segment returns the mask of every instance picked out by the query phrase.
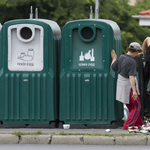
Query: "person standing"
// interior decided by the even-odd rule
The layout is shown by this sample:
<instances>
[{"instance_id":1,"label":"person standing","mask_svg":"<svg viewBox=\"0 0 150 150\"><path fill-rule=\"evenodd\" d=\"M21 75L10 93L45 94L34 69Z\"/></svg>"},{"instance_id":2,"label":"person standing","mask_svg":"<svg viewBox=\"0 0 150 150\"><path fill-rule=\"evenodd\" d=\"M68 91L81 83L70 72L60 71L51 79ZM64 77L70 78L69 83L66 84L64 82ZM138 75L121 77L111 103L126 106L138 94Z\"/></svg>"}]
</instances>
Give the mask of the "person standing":
<instances>
[{"instance_id":1,"label":"person standing","mask_svg":"<svg viewBox=\"0 0 150 150\"><path fill-rule=\"evenodd\" d=\"M123 126L123 129L128 129L128 127L138 127L143 125L144 124L142 120L139 115L140 114L141 106L139 97L139 93L137 81L136 76L137 76L136 67L136 63L134 59L133 58L137 56L138 56L138 54L142 52L142 49L139 43L135 42L132 42L127 49L127 54L124 54L120 55L117 59L117 56L114 50L111 51L112 62L111 65L112 70L117 71L118 71L117 87L116 92L116 100L117 100L125 104L126 104L127 107L129 111L129 114L127 119Z\"/></svg>"},{"instance_id":2,"label":"person standing","mask_svg":"<svg viewBox=\"0 0 150 150\"><path fill-rule=\"evenodd\" d=\"M150 104L150 37L147 37L143 42L142 46L142 50L143 50L141 54L143 54L145 62L144 71L143 78L144 76L144 87L146 91L148 96L149 102Z\"/></svg>"}]
</instances>

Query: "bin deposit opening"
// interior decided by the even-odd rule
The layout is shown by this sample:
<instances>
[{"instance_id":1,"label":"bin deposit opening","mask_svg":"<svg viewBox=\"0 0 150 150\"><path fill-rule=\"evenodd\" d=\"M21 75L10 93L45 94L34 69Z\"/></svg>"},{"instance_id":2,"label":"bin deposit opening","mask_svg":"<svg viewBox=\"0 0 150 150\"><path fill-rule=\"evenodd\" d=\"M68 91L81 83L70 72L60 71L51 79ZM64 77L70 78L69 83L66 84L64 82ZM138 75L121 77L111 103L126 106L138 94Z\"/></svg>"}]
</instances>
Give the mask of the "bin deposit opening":
<instances>
[{"instance_id":1,"label":"bin deposit opening","mask_svg":"<svg viewBox=\"0 0 150 150\"><path fill-rule=\"evenodd\" d=\"M20 34L23 39L27 40L31 38L32 36L32 30L31 29L27 27L23 27L20 31Z\"/></svg>"},{"instance_id":2,"label":"bin deposit opening","mask_svg":"<svg viewBox=\"0 0 150 150\"><path fill-rule=\"evenodd\" d=\"M93 30L89 27L85 27L81 30L81 34L84 39L88 40L92 38L94 34Z\"/></svg>"}]
</instances>

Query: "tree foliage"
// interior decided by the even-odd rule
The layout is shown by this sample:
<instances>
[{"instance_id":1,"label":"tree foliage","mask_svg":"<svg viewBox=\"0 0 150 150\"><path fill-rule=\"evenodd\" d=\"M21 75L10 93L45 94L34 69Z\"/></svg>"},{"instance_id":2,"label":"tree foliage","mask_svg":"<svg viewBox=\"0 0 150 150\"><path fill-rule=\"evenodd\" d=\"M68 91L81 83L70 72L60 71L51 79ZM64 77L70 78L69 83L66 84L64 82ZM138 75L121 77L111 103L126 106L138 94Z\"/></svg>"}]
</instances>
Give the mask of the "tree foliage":
<instances>
[{"instance_id":1,"label":"tree foliage","mask_svg":"<svg viewBox=\"0 0 150 150\"><path fill-rule=\"evenodd\" d=\"M61 28L65 25L66 22L73 20L84 19L88 19L89 17L90 10L90 6L93 6L93 11L94 13L95 5L95 0L0 0L0 21L3 25L6 21L17 19L25 19L29 18L30 8L30 6L33 6L33 9L38 8L39 12L39 18L48 19L52 20L57 22ZM129 6L128 4L128 0L98 0L100 1L99 6L99 18L102 19L107 19L115 21L119 26L121 30L121 35L123 43L123 52L125 52L126 48L127 48L129 43L135 41L139 42L141 45L145 37L149 36L150 31L149 27L143 27L139 26L139 20L131 17L133 15L138 15L139 12L145 10L149 9L150 4L150 0L145 0L145 2L143 3L138 3L137 5L133 6Z\"/></svg>"},{"instance_id":2,"label":"tree foliage","mask_svg":"<svg viewBox=\"0 0 150 150\"><path fill-rule=\"evenodd\" d=\"M101 12L100 13L100 18L104 18L115 21L119 26L121 30L121 35L123 43L123 51L125 54L127 48L129 44L130 43L134 41L139 42L141 45L145 37L149 36L150 30L148 27L143 27L139 26L139 20L135 19L130 16L134 15L138 15L139 12L148 9L146 6L148 1L149 0L147 0L143 3L139 3L135 6L129 6L128 4L128 0L106 0L101 0L100 7Z\"/></svg>"},{"instance_id":3,"label":"tree foliage","mask_svg":"<svg viewBox=\"0 0 150 150\"><path fill-rule=\"evenodd\" d=\"M1 18L0 19L1 23L3 23L9 20L16 19L25 19L29 17L30 10L30 6L33 6L34 10L36 8L38 8L39 12L39 18L48 19L55 21L60 25L60 27L64 26L64 24L68 21L79 19L85 19L89 18L89 9L90 5L94 5L94 1L90 0L46 0L1 0L0 3L0 14Z\"/></svg>"}]
</instances>

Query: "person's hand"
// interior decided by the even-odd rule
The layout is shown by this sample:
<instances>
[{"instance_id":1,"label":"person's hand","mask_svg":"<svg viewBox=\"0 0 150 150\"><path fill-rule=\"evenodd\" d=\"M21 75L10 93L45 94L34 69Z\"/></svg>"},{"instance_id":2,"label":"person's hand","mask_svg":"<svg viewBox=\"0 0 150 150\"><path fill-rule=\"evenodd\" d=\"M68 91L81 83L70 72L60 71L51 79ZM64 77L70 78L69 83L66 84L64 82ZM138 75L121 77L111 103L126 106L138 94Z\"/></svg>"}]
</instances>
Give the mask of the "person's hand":
<instances>
[{"instance_id":1,"label":"person's hand","mask_svg":"<svg viewBox=\"0 0 150 150\"><path fill-rule=\"evenodd\" d=\"M112 50L111 53L111 58L114 60L118 59L117 58L117 56L114 50Z\"/></svg>"},{"instance_id":2,"label":"person's hand","mask_svg":"<svg viewBox=\"0 0 150 150\"><path fill-rule=\"evenodd\" d=\"M135 91L133 91L133 95L132 96L134 100L137 100L137 92Z\"/></svg>"},{"instance_id":3,"label":"person's hand","mask_svg":"<svg viewBox=\"0 0 150 150\"><path fill-rule=\"evenodd\" d=\"M137 54L138 59L142 54L142 57L144 57L144 52L141 52Z\"/></svg>"}]
</instances>

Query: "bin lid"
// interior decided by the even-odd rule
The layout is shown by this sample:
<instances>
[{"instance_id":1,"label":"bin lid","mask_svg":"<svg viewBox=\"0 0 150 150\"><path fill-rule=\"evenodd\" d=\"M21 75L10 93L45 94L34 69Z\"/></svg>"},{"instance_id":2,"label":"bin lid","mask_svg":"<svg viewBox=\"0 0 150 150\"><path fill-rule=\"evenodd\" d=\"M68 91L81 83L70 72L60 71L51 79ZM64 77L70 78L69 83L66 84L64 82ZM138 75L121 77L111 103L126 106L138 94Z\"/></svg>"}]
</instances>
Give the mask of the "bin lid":
<instances>
[{"instance_id":1,"label":"bin lid","mask_svg":"<svg viewBox=\"0 0 150 150\"><path fill-rule=\"evenodd\" d=\"M15 19L17 20L13 20L5 22L4 24L28 24L29 23L36 24L36 22L42 22L48 25L49 25L52 30L53 34L53 37L59 37L57 38L61 37L61 30L59 26L55 21L44 19Z\"/></svg>"},{"instance_id":2,"label":"bin lid","mask_svg":"<svg viewBox=\"0 0 150 150\"><path fill-rule=\"evenodd\" d=\"M103 19L98 19L98 20L106 23L110 25L114 32L114 36L116 36L120 35L120 29L117 23L111 20Z\"/></svg>"},{"instance_id":3,"label":"bin lid","mask_svg":"<svg viewBox=\"0 0 150 150\"><path fill-rule=\"evenodd\" d=\"M79 20L74 20L66 23L66 24L79 23L81 24L83 22L91 22L89 23L93 22L95 24L102 24L100 23L106 24L111 27L112 31L113 29L114 37L119 36L120 36L120 29L117 23L111 20L103 19L81 19Z\"/></svg>"},{"instance_id":4,"label":"bin lid","mask_svg":"<svg viewBox=\"0 0 150 150\"><path fill-rule=\"evenodd\" d=\"M50 26L53 32L54 36L59 37L61 37L61 30L58 24L54 21L46 19L32 19L35 20L39 21L44 22Z\"/></svg>"}]
</instances>

